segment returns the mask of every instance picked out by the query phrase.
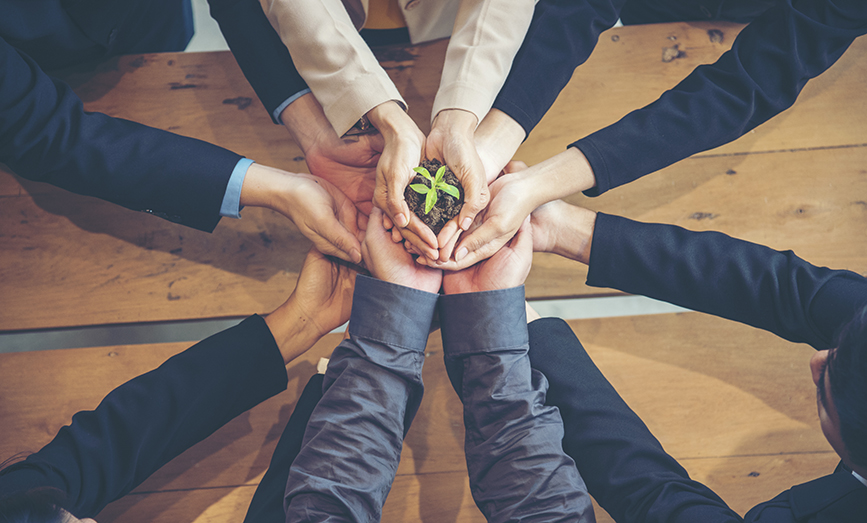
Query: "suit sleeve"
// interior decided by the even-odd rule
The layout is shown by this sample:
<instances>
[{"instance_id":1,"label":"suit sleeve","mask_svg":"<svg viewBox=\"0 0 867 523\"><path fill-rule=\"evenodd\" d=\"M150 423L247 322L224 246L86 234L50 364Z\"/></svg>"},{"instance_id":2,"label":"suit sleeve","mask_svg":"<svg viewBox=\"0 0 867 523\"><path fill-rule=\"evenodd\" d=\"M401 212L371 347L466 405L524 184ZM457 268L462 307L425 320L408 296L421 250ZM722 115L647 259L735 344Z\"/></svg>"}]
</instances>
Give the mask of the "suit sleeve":
<instances>
[{"instance_id":1,"label":"suit sleeve","mask_svg":"<svg viewBox=\"0 0 867 523\"><path fill-rule=\"evenodd\" d=\"M218 22L222 33L242 71L275 123L280 123L275 118L274 112L281 104L294 95L306 89L307 85L297 70L288 50L268 20L258 0L209 0L211 16Z\"/></svg>"},{"instance_id":2,"label":"suit sleeve","mask_svg":"<svg viewBox=\"0 0 867 523\"><path fill-rule=\"evenodd\" d=\"M544 376L530 366L523 287L494 291L448 295L439 298L445 363L450 380L464 407L465 452L472 496L489 522L515 521L578 522L593 521L593 507L585 486L573 462L562 450L563 426L559 410L544 404L548 382Z\"/></svg>"},{"instance_id":3,"label":"suit sleeve","mask_svg":"<svg viewBox=\"0 0 867 523\"><path fill-rule=\"evenodd\" d=\"M134 210L143 210L191 227L211 231L220 220L219 212L228 180L241 156L208 143L99 113L85 112L81 101L66 84L47 76L34 61L0 38L0 71L3 76L0 85L0 160L22 177L51 184L76 193L97 197Z\"/></svg>"},{"instance_id":4,"label":"suit sleeve","mask_svg":"<svg viewBox=\"0 0 867 523\"><path fill-rule=\"evenodd\" d=\"M643 295L764 329L790 341L807 343L820 350L833 347L840 330L867 301L867 279L853 272L813 266L790 251L780 252L716 232L694 232L670 225L641 223L599 213L593 238L587 283L593 286L615 288L629 293Z\"/></svg>"},{"instance_id":5,"label":"suit sleeve","mask_svg":"<svg viewBox=\"0 0 867 523\"><path fill-rule=\"evenodd\" d=\"M529 354L532 367L545 375L549 383L546 405L558 407L563 419L565 433L563 448L574 460L591 494L615 521L633 521L646 523L741 522L741 518L707 487L689 478L688 474L662 447L643 422L626 404L589 357L567 323L559 319L545 318L529 323Z\"/></svg>"},{"instance_id":6,"label":"suit sleeve","mask_svg":"<svg viewBox=\"0 0 867 523\"><path fill-rule=\"evenodd\" d=\"M325 114L339 136L343 135L365 114L374 107L390 100L406 105L397 89L358 32L357 27L363 20L364 13L354 13L357 18L352 18L340 0L265 0L265 12L293 58L300 73L323 108Z\"/></svg>"},{"instance_id":7,"label":"suit sleeve","mask_svg":"<svg viewBox=\"0 0 867 523\"><path fill-rule=\"evenodd\" d=\"M348 337L333 352L323 382L323 395L310 417L300 450L290 469L284 499L285 521L291 523L302 521L380 521L382 508L395 476L400 459L403 441L422 399L423 389L421 372L424 361L424 351L438 295L380 281L360 275L356 279Z\"/></svg>"},{"instance_id":8,"label":"suit sleeve","mask_svg":"<svg viewBox=\"0 0 867 523\"><path fill-rule=\"evenodd\" d=\"M0 473L0 495L14 491L43 486L55 487L65 492L70 500L70 511L79 518L93 517L109 503L127 494L163 465L240 414L285 389L287 378L282 357L269 329L261 317L253 316L237 326L212 336L168 360L156 369L133 379L109 393L95 410L76 413L70 425L63 427L50 443L24 461L11 466Z\"/></svg>"},{"instance_id":9,"label":"suit sleeve","mask_svg":"<svg viewBox=\"0 0 867 523\"><path fill-rule=\"evenodd\" d=\"M587 60L595 47L599 34L613 26L617 22L619 10L625 0L540 0L536 6L531 23L523 43L516 55L504 84L492 106L501 110L522 126L528 135L550 108L561 91L570 80L575 69Z\"/></svg>"},{"instance_id":10,"label":"suit sleeve","mask_svg":"<svg viewBox=\"0 0 867 523\"><path fill-rule=\"evenodd\" d=\"M448 109L460 109L474 113L480 122L490 109L496 96L504 82L530 23L534 7L534 0L463 0L460 5L447 50L440 84L433 105L431 117L432 121L440 111Z\"/></svg>"},{"instance_id":11,"label":"suit sleeve","mask_svg":"<svg viewBox=\"0 0 867 523\"><path fill-rule=\"evenodd\" d=\"M676 86L647 107L631 112L619 121L572 144L581 150L593 168L597 185L584 194L594 196L670 165L693 154L733 141L792 105L806 83L832 66L856 38L867 32L867 4L861 0L781 0L750 24L738 35L731 49L714 64L700 66Z\"/></svg>"}]
</instances>

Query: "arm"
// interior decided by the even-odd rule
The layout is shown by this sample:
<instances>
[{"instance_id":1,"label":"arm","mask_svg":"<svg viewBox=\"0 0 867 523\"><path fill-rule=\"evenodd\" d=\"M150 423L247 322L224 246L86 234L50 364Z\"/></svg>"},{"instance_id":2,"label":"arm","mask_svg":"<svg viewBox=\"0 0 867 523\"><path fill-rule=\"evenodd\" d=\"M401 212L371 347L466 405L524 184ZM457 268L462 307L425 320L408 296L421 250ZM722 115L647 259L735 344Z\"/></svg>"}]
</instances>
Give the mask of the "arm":
<instances>
[{"instance_id":1,"label":"arm","mask_svg":"<svg viewBox=\"0 0 867 523\"><path fill-rule=\"evenodd\" d=\"M443 285L446 295L440 298L440 313L446 369L452 384L464 406L465 450L471 489L476 503L488 521L593 521L593 509L586 488L571 459L564 454L560 442L563 436L561 419L557 410L544 406L547 384L544 376L530 368L523 285L532 261L532 239L528 223L509 245L492 258L472 268L445 276Z\"/></svg>"},{"instance_id":2,"label":"arm","mask_svg":"<svg viewBox=\"0 0 867 523\"><path fill-rule=\"evenodd\" d=\"M596 178L597 186L584 194L594 196L667 166L691 155L732 141L791 106L808 80L824 72L841 56L855 38L867 32L867 4L859 0L822 1L818 0L799 2L780 0L741 32L730 49L715 64L699 66L685 79L649 106L632 112L616 123L574 143L588 159Z\"/></svg>"},{"instance_id":3,"label":"arm","mask_svg":"<svg viewBox=\"0 0 867 523\"><path fill-rule=\"evenodd\" d=\"M363 21L364 13L348 13L341 0L313 0L304 2L285 0L266 0L264 7L266 15L288 49L300 73L321 105L338 136L344 135L359 119L376 106L393 99L406 107L400 94L358 33L357 28Z\"/></svg>"},{"instance_id":4,"label":"arm","mask_svg":"<svg viewBox=\"0 0 867 523\"><path fill-rule=\"evenodd\" d=\"M277 119L279 107L290 98L307 89L307 85L297 70L289 53L265 15L259 2L255 0L209 0L210 14L218 22L221 31L242 71L276 124L280 123Z\"/></svg>"},{"instance_id":5,"label":"arm","mask_svg":"<svg viewBox=\"0 0 867 523\"><path fill-rule=\"evenodd\" d=\"M312 251L306 260L296 290L284 304L265 318L253 316L237 326L212 336L168 360L159 367L124 384L109 393L96 409L75 414L70 425L62 428L50 443L24 461L4 469L0 475L0 495L33 487L50 486L64 491L70 500L71 512L79 517L90 517L97 514L104 506L128 493L163 465L243 412L285 389L287 382L285 364L304 352L324 334L344 321L347 317L353 272Z\"/></svg>"},{"instance_id":6,"label":"arm","mask_svg":"<svg viewBox=\"0 0 867 523\"><path fill-rule=\"evenodd\" d=\"M230 175L241 156L211 144L102 114L85 112L80 100L66 84L50 78L32 61L0 38L0 70L5 75L0 87L0 160L22 177L49 183L73 192L101 198L134 210L143 210L198 229L212 231L220 219L219 211Z\"/></svg>"},{"instance_id":7,"label":"arm","mask_svg":"<svg viewBox=\"0 0 867 523\"><path fill-rule=\"evenodd\" d=\"M336 348L330 360L323 384L323 395L310 417L301 448L290 469L284 500L287 522L323 520L332 515L355 521L377 521L398 467L403 439L417 410L423 391L421 376L425 347L435 308L441 279L441 272L415 266L403 247L393 243L382 226L382 214L373 210L363 245L364 260L373 275L382 280L358 276L347 338Z\"/></svg>"},{"instance_id":8,"label":"arm","mask_svg":"<svg viewBox=\"0 0 867 523\"><path fill-rule=\"evenodd\" d=\"M560 319L546 318L529 323L529 354L533 369L540 371L547 377L549 385L546 405L557 406L562 416L564 429L563 450L574 459L590 493L615 521L633 521L645 523L740 522L741 518L707 487L690 479L685 470L662 447L640 419L626 404L594 364L568 325Z\"/></svg>"},{"instance_id":9,"label":"arm","mask_svg":"<svg viewBox=\"0 0 867 523\"><path fill-rule=\"evenodd\" d=\"M555 231L549 245L540 247L589 264L588 285L609 287L654 298L765 329L790 341L807 343L818 349L832 348L839 330L867 301L867 279L853 272L813 266L790 251L781 252L715 232L694 232L670 225L641 223L556 202L534 216L541 228Z\"/></svg>"}]
</instances>

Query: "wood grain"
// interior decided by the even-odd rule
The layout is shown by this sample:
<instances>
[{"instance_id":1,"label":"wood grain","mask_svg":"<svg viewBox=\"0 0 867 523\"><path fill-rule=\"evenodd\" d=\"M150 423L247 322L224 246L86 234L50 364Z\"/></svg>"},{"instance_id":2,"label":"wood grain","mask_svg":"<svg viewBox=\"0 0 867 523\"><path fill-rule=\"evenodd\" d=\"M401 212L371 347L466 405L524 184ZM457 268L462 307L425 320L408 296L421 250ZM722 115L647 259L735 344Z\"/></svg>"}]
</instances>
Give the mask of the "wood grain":
<instances>
[{"instance_id":1,"label":"wood grain","mask_svg":"<svg viewBox=\"0 0 867 523\"><path fill-rule=\"evenodd\" d=\"M601 370L667 449L697 479L719 493L735 510L742 512L794 485L831 472L838 459L822 435L816 415L815 392L807 363L813 350L744 325L697 313L569 321ZM209 522L241 521L281 432L308 377L315 372L315 362L339 343L340 335L329 335L288 367L290 382L288 390L252 409L165 466L130 495L105 509L98 521ZM0 414L5 430L0 433L0 458L39 449L79 410L93 408L104 395L122 382L152 368L189 344L167 344L62 350L37 353L0 354ZM405 443L398 475L384 511L384 521L483 521L470 496L463 454L463 429L460 404L448 381L441 358L442 344L437 332L430 337L424 371L425 398ZM599 521L611 521L601 512Z\"/></svg>"},{"instance_id":2,"label":"wood grain","mask_svg":"<svg viewBox=\"0 0 867 523\"><path fill-rule=\"evenodd\" d=\"M281 303L292 289L309 243L285 217L257 209L245 208L243 220L224 219L213 234L205 234L109 204L17 178L0 167L0 330L10 330L240 316L269 311ZM796 252L813 263L867 273L867 238L861 233L865 222L867 136L862 85L867 78L867 40L859 39L829 71L809 83L793 108L735 142L686 160L592 200L576 194L569 201L598 210L642 220L669 222L697 229L711 229ZM285 130L271 122L229 53L172 53L121 57L100 65L96 71L62 71L88 108L213 142L267 164L293 171L306 171L304 158ZM655 99L701 63L711 62L727 49L741 25L720 23L681 23L615 28L603 34L594 54L577 72L551 110L516 155L532 164L561 151L568 143ZM379 51L380 59L408 100L411 114L426 131L446 41ZM538 254L526 288L529 298L574 297L614 293L584 286L586 270L573 262ZM687 55L666 64L661 61L662 49L678 43ZM722 43L710 42L706 31L717 28L725 34Z\"/></svg>"}]
</instances>

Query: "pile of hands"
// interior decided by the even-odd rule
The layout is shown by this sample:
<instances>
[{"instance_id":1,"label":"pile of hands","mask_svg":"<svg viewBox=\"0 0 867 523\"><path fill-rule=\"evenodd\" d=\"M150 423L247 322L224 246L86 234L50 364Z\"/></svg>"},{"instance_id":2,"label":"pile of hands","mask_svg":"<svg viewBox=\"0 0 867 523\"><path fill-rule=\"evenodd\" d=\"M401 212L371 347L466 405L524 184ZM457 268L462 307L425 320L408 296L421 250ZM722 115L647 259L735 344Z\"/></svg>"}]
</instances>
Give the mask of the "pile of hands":
<instances>
[{"instance_id":1,"label":"pile of hands","mask_svg":"<svg viewBox=\"0 0 867 523\"><path fill-rule=\"evenodd\" d=\"M293 102L282 116L284 123L303 150L311 175L295 174L283 181L284 191L270 191L268 201L257 203L287 215L320 252L357 264L362 262L362 239L371 219L412 257L415 265L457 272L493 256L511 240L536 208L548 201L536 173L521 162L509 161L525 137L523 128L504 133L500 118L509 118L494 109L480 124L472 113L460 110L445 110L436 115L430 134L425 136L397 102L385 102L367 113L372 129L337 137L314 96L308 94ZM448 165L461 182L464 190L464 203L459 215L448 222L437 236L409 209L404 199L404 191L414 174L412 170L425 158L436 158ZM534 250L551 252L556 223L555 206L546 205L533 215L536 228Z\"/></svg>"}]
</instances>

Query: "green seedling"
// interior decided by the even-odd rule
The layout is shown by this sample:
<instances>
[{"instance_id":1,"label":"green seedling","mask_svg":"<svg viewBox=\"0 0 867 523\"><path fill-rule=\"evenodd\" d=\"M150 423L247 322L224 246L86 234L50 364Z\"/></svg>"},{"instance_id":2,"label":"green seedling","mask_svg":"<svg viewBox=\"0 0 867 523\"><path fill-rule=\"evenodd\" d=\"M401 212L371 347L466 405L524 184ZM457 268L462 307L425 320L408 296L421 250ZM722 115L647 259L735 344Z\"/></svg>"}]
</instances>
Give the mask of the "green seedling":
<instances>
[{"instance_id":1,"label":"green seedling","mask_svg":"<svg viewBox=\"0 0 867 523\"><path fill-rule=\"evenodd\" d=\"M429 187L423 184L414 184L410 185L411 189L420 194L426 194L425 205L425 214L429 213L436 203L438 198L437 191L440 190L456 198L460 197L459 190L454 186L443 181L446 166L442 165L437 171L433 178L425 167L416 167L412 170L431 182L431 186Z\"/></svg>"}]
</instances>

